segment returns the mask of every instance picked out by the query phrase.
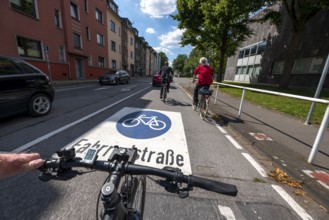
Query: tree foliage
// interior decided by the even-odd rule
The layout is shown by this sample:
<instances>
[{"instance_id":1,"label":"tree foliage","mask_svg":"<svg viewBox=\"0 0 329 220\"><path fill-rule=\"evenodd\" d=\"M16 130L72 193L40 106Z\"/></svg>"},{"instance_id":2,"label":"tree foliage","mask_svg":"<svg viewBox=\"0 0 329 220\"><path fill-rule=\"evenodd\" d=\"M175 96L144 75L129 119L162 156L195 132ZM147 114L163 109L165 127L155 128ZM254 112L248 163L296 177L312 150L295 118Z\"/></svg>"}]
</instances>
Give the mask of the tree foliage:
<instances>
[{"instance_id":1,"label":"tree foliage","mask_svg":"<svg viewBox=\"0 0 329 220\"><path fill-rule=\"evenodd\" d=\"M205 1L201 0L177 0L177 4L178 14L172 17L179 22L178 27L185 30L183 34L181 43L183 46L190 44L209 56L208 57L213 61L213 66L217 66L215 63L218 63L218 81L221 81L225 70L225 62L229 56L232 56L235 52L238 46L248 37L253 33L248 26L249 20L249 14L259 9L264 2L260 0L251 0L246 3L246 0L209 0Z\"/></svg>"},{"instance_id":2,"label":"tree foliage","mask_svg":"<svg viewBox=\"0 0 329 220\"><path fill-rule=\"evenodd\" d=\"M218 73L217 81L221 81L225 68L227 58L233 55L239 46L249 37L254 33L249 27L250 22L262 22L269 21L279 27L284 15L289 17L292 25L291 27L292 33L287 48L284 59L284 65L283 74L280 80L280 87L288 87L290 80L290 74L298 54L302 35L306 25L310 20L322 11L329 9L329 0L206 0L177 0L177 5L178 13L172 17L178 21L178 28L186 30L183 34L181 42L182 46L190 44L202 52L202 56L208 57L215 68L215 72ZM251 19L250 15L262 8L264 9L261 14L257 19ZM271 6L276 4L281 4L286 9L283 11L275 11Z\"/></svg>"},{"instance_id":3,"label":"tree foliage","mask_svg":"<svg viewBox=\"0 0 329 220\"><path fill-rule=\"evenodd\" d=\"M161 52L163 51L159 52L160 62L160 67L164 66L165 62L169 60L168 59L167 55L163 52Z\"/></svg>"},{"instance_id":4,"label":"tree foliage","mask_svg":"<svg viewBox=\"0 0 329 220\"><path fill-rule=\"evenodd\" d=\"M172 66L175 72L183 73L184 72L184 68L186 60L188 59L187 55L183 54L179 54L173 61L173 62Z\"/></svg>"}]
</instances>

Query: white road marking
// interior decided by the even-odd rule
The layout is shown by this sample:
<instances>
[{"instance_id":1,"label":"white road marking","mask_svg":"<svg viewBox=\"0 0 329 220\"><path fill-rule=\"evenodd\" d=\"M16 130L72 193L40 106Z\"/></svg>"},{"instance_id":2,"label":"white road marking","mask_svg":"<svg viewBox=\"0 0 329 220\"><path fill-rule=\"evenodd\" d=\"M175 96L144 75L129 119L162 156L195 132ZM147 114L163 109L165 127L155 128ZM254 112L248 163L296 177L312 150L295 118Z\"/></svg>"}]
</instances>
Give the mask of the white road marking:
<instances>
[{"instance_id":1,"label":"white road marking","mask_svg":"<svg viewBox=\"0 0 329 220\"><path fill-rule=\"evenodd\" d=\"M34 145L49 138L50 137L63 131L73 126L90 118L122 102L150 88L151 87L148 87L128 96L119 101L118 101L99 110L82 118L78 120L68 124L53 131L34 140L20 147L19 147L12 151L14 152L20 152L25 151L30 148Z\"/></svg>"},{"instance_id":2,"label":"white road marking","mask_svg":"<svg viewBox=\"0 0 329 220\"><path fill-rule=\"evenodd\" d=\"M288 203L291 207L301 218L301 219L305 220L309 220L314 219L298 204L288 193L287 194L283 188L277 185L271 185L278 194Z\"/></svg>"},{"instance_id":3,"label":"white road marking","mask_svg":"<svg viewBox=\"0 0 329 220\"><path fill-rule=\"evenodd\" d=\"M84 86L71 88L61 89L56 90L58 89L54 90L57 92L60 92L65 91L78 89L85 88L94 87L94 85L89 85L91 86Z\"/></svg>"},{"instance_id":4,"label":"white road marking","mask_svg":"<svg viewBox=\"0 0 329 220\"><path fill-rule=\"evenodd\" d=\"M266 177L268 177L267 172L253 159L250 155L246 153L242 153L242 154L254 167L261 175L261 176Z\"/></svg>"},{"instance_id":5,"label":"white road marking","mask_svg":"<svg viewBox=\"0 0 329 220\"><path fill-rule=\"evenodd\" d=\"M237 143L238 142L229 135L225 135L230 142L238 149L243 149L243 147Z\"/></svg>"},{"instance_id":6,"label":"white road marking","mask_svg":"<svg viewBox=\"0 0 329 220\"><path fill-rule=\"evenodd\" d=\"M103 87L95 89L94 90L94 91L105 90L110 89L109 85L108 87Z\"/></svg>"},{"instance_id":7,"label":"white road marking","mask_svg":"<svg viewBox=\"0 0 329 220\"><path fill-rule=\"evenodd\" d=\"M218 205L219 210L221 214L222 215L228 220L234 220L236 219L234 214L231 208L230 207L222 206Z\"/></svg>"}]
</instances>

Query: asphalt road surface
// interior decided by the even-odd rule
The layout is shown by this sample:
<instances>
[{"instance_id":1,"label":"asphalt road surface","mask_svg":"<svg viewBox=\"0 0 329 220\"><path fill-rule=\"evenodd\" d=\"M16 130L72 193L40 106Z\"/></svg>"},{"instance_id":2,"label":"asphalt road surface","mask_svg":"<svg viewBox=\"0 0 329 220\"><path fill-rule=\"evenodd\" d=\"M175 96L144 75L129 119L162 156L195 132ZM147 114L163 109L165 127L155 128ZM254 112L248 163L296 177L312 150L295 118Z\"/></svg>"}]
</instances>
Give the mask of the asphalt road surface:
<instances>
[{"instance_id":1,"label":"asphalt road surface","mask_svg":"<svg viewBox=\"0 0 329 220\"><path fill-rule=\"evenodd\" d=\"M179 84L179 80L171 86L166 103L159 99L160 87L152 87L149 79L132 80L130 84L114 86L101 86L95 83L91 84L56 87L56 95L51 113L45 117L33 118L26 115L19 115L0 121L0 151L15 152L38 152L45 158L51 157L58 149L70 146L80 147L87 143L105 146L115 145L130 147L134 144L140 151L140 158L137 163L158 167L169 166L179 167L186 173L236 185L239 191L236 197L226 196L195 188L190 193L189 198L181 199L177 195L169 193L151 180L147 178L147 190L144 219L295 219L328 219L328 214L308 196L295 196L293 189L275 182L268 177L268 168L264 165L269 161L255 152L249 152L243 148L243 142L230 135L230 131L218 125L209 117L203 121L191 107L191 98ZM38 178L39 171L0 180L0 219L95 219L97 196L107 174L99 172L93 172L79 176L69 181L59 181L41 182ZM136 111L145 116L139 118L140 124L133 129L122 126L124 120L133 117ZM166 124L165 129L157 132L152 125L155 119Z\"/></svg>"}]
</instances>

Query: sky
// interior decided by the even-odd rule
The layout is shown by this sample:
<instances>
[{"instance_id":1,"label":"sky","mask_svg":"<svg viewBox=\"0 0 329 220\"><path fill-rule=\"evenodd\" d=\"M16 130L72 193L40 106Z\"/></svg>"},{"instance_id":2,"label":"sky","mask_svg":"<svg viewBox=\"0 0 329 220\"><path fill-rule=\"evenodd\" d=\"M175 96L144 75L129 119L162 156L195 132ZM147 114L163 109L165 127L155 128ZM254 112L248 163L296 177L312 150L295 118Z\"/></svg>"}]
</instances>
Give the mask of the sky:
<instances>
[{"instance_id":1,"label":"sky","mask_svg":"<svg viewBox=\"0 0 329 220\"><path fill-rule=\"evenodd\" d=\"M177 26L178 22L172 19L169 15L177 14L176 4L176 0L114 0L119 8L119 16L128 18L139 32L139 36L144 37L144 38L152 48L158 52L164 52L168 58L170 63L180 54L184 54L188 55L193 47L189 46L181 47L180 42L183 31L178 29Z\"/></svg>"}]
</instances>

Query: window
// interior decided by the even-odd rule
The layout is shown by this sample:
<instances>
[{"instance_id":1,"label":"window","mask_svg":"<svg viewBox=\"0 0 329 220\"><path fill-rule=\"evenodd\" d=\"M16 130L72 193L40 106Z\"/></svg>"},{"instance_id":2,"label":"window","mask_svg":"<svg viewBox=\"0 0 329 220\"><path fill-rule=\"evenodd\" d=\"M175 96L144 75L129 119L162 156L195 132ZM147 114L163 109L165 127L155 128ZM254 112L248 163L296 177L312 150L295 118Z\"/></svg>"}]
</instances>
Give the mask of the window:
<instances>
[{"instance_id":1,"label":"window","mask_svg":"<svg viewBox=\"0 0 329 220\"><path fill-rule=\"evenodd\" d=\"M306 58L304 59L299 59L295 60L294 65L292 71L293 74L307 74L309 71L311 65L312 59L313 58Z\"/></svg>"},{"instance_id":2,"label":"window","mask_svg":"<svg viewBox=\"0 0 329 220\"><path fill-rule=\"evenodd\" d=\"M118 14L118 10L117 6L115 6L112 2L108 3L110 4L110 8L117 14Z\"/></svg>"},{"instance_id":3,"label":"window","mask_svg":"<svg viewBox=\"0 0 329 220\"><path fill-rule=\"evenodd\" d=\"M284 65L284 62L282 61L277 61L279 62L275 62L273 66L272 74L282 74Z\"/></svg>"},{"instance_id":4,"label":"window","mask_svg":"<svg viewBox=\"0 0 329 220\"><path fill-rule=\"evenodd\" d=\"M36 17L36 9L35 0L10 0L11 7L22 12L32 16L35 17Z\"/></svg>"},{"instance_id":5,"label":"window","mask_svg":"<svg viewBox=\"0 0 329 220\"><path fill-rule=\"evenodd\" d=\"M116 69L116 60L112 60L112 68L115 69Z\"/></svg>"},{"instance_id":6,"label":"window","mask_svg":"<svg viewBox=\"0 0 329 220\"><path fill-rule=\"evenodd\" d=\"M261 54L264 53L264 52L266 48L266 41L261 42L258 46L258 49L257 54Z\"/></svg>"},{"instance_id":7,"label":"window","mask_svg":"<svg viewBox=\"0 0 329 220\"><path fill-rule=\"evenodd\" d=\"M110 27L111 31L115 32L115 27L116 29L115 24L111 19L110 23Z\"/></svg>"},{"instance_id":8,"label":"window","mask_svg":"<svg viewBox=\"0 0 329 220\"><path fill-rule=\"evenodd\" d=\"M96 20L103 24L103 16L102 12L98 9L96 9Z\"/></svg>"},{"instance_id":9,"label":"window","mask_svg":"<svg viewBox=\"0 0 329 220\"><path fill-rule=\"evenodd\" d=\"M116 51L116 43L113 41L111 41L111 49L112 51Z\"/></svg>"},{"instance_id":10,"label":"window","mask_svg":"<svg viewBox=\"0 0 329 220\"><path fill-rule=\"evenodd\" d=\"M17 74L21 73L20 69L12 62L9 60L2 58L0 58L0 75L6 75Z\"/></svg>"},{"instance_id":11,"label":"window","mask_svg":"<svg viewBox=\"0 0 329 220\"><path fill-rule=\"evenodd\" d=\"M74 47L77 49L82 49L81 36L79 34L75 33L73 33L74 39Z\"/></svg>"},{"instance_id":12,"label":"window","mask_svg":"<svg viewBox=\"0 0 329 220\"><path fill-rule=\"evenodd\" d=\"M89 12L88 5L88 0L84 0L84 2L85 12L88 13Z\"/></svg>"},{"instance_id":13,"label":"window","mask_svg":"<svg viewBox=\"0 0 329 220\"><path fill-rule=\"evenodd\" d=\"M131 50L130 55L131 59L133 59L133 52Z\"/></svg>"},{"instance_id":14,"label":"window","mask_svg":"<svg viewBox=\"0 0 329 220\"><path fill-rule=\"evenodd\" d=\"M103 57L98 57L98 66L101 67L105 67L105 58Z\"/></svg>"},{"instance_id":15,"label":"window","mask_svg":"<svg viewBox=\"0 0 329 220\"><path fill-rule=\"evenodd\" d=\"M130 44L133 45L133 38L130 38Z\"/></svg>"},{"instance_id":16,"label":"window","mask_svg":"<svg viewBox=\"0 0 329 220\"><path fill-rule=\"evenodd\" d=\"M59 58L60 62L66 62L65 51L65 50L64 46L59 46Z\"/></svg>"},{"instance_id":17,"label":"window","mask_svg":"<svg viewBox=\"0 0 329 220\"><path fill-rule=\"evenodd\" d=\"M312 61L309 72L312 73L320 73L323 61L323 58L321 57L314 57L312 60Z\"/></svg>"},{"instance_id":18,"label":"window","mask_svg":"<svg viewBox=\"0 0 329 220\"><path fill-rule=\"evenodd\" d=\"M89 54L88 60L89 66L92 66L93 62L92 54Z\"/></svg>"},{"instance_id":19,"label":"window","mask_svg":"<svg viewBox=\"0 0 329 220\"><path fill-rule=\"evenodd\" d=\"M97 34L97 42L98 44L103 46L104 44L104 39L103 35L102 35L98 33Z\"/></svg>"},{"instance_id":20,"label":"window","mask_svg":"<svg viewBox=\"0 0 329 220\"><path fill-rule=\"evenodd\" d=\"M56 9L54 11L55 16L54 14L55 25L56 27L61 28L62 27L61 18L60 11Z\"/></svg>"},{"instance_id":21,"label":"window","mask_svg":"<svg viewBox=\"0 0 329 220\"><path fill-rule=\"evenodd\" d=\"M71 17L72 17L77 20L79 20L78 6L72 2L70 4L70 9Z\"/></svg>"},{"instance_id":22,"label":"window","mask_svg":"<svg viewBox=\"0 0 329 220\"><path fill-rule=\"evenodd\" d=\"M39 58L41 59L42 57L41 42L36 40L29 39L21 37L17 37L18 51L20 56L25 57Z\"/></svg>"},{"instance_id":23,"label":"window","mask_svg":"<svg viewBox=\"0 0 329 220\"><path fill-rule=\"evenodd\" d=\"M86 27L86 32L87 40L90 41L91 40L91 36L90 29L89 27Z\"/></svg>"}]
</instances>

